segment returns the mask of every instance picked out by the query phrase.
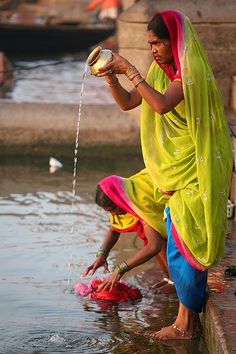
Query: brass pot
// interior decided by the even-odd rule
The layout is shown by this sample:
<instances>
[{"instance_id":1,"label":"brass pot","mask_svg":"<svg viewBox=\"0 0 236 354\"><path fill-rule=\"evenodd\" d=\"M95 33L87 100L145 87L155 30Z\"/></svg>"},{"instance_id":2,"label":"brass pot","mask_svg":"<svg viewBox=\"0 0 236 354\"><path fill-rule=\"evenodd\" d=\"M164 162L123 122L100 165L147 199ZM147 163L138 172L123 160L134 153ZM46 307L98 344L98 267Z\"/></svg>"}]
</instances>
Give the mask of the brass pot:
<instances>
[{"instance_id":1,"label":"brass pot","mask_svg":"<svg viewBox=\"0 0 236 354\"><path fill-rule=\"evenodd\" d=\"M100 46L98 46L91 52L86 61L87 65L91 68L90 69L91 74L97 76L99 73L99 69L106 65L108 62L112 61L112 54L111 50L107 49L102 49L102 47Z\"/></svg>"}]
</instances>

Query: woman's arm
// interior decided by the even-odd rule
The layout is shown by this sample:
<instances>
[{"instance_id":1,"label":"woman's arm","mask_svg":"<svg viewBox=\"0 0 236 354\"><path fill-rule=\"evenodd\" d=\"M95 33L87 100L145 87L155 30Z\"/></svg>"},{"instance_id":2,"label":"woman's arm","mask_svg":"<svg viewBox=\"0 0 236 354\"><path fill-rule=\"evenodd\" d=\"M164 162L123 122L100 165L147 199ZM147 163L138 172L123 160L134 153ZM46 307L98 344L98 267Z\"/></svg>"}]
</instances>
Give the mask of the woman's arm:
<instances>
[{"instance_id":1,"label":"woman's arm","mask_svg":"<svg viewBox=\"0 0 236 354\"><path fill-rule=\"evenodd\" d=\"M120 234L120 233L116 231L111 227L110 227L107 232L105 236L104 241L101 247L102 250L106 252L105 253L109 254L110 251L114 246L117 242L119 238Z\"/></svg>"},{"instance_id":2,"label":"woman's arm","mask_svg":"<svg viewBox=\"0 0 236 354\"><path fill-rule=\"evenodd\" d=\"M84 278L87 274L93 275L99 267L103 266L105 272L109 272L107 261L107 257L110 251L119 239L120 233L116 231L111 228L110 227L106 234L104 241L99 251L98 252L96 259L90 266L86 268L83 274Z\"/></svg>"},{"instance_id":3,"label":"woman's arm","mask_svg":"<svg viewBox=\"0 0 236 354\"><path fill-rule=\"evenodd\" d=\"M178 80L171 82L168 88L164 94L159 93L158 91L154 89L150 86L144 81L139 84L136 89L139 93L152 108L156 112L160 114L164 114L170 111L180 103L184 98L182 84L182 82ZM138 80L138 76L133 79L134 86Z\"/></svg>"},{"instance_id":4,"label":"woman's arm","mask_svg":"<svg viewBox=\"0 0 236 354\"><path fill-rule=\"evenodd\" d=\"M113 60L100 69L100 75L108 71L111 71L111 75L106 75L105 77L107 81L110 86L111 92L113 96L120 108L124 110L128 110L133 108L137 106L141 103L142 98L158 113L162 114L166 113L171 110L182 101L184 97L183 92L182 85L181 81L177 80L172 82L164 94L162 94L153 88L143 80L140 74L136 69L137 75L130 80L136 89L129 92L124 89L117 81L115 74L125 74L129 71L132 66L130 62L116 53L113 53Z\"/></svg>"},{"instance_id":5,"label":"woman's arm","mask_svg":"<svg viewBox=\"0 0 236 354\"><path fill-rule=\"evenodd\" d=\"M127 266L127 271L132 269L139 265L143 264L144 263L150 259L155 255L161 250L162 242L160 234L154 229L150 226L146 224L144 227L144 232L146 237L148 241L148 243L132 257L125 262ZM110 278L106 280L101 284L99 286L97 290L98 292L104 289L108 288L112 289L112 288L116 282L118 282L121 278L123 274L120 273L118 267L116 267L112 274Z\"/></svg>"},{"instance_id":6,"label":"woman's arm","mask_svg":"<svg viewBox=\"0 0 236 354\"><path fill-rule=\"evenodd\" d=\"M126 111L134 108L140 105L142 101L142 97L136 89L130 90L132 91L128 91L123 87L121 86L115 74L125 74L128 69L131 65L126 59L113 52L113 61L103 67L103 68L99 69L100 74L97 76L104 76L109 86L112 95L116 102L122 110Z\"/></svg>"},{"instance_id":7,"label":"woman's arm","mask_svg":"<svg viewBox=\"0 0 236 354\"><path fill-rule=\"evenodd\" d=\"M127 111L132 109L140 105L142 101L142 97L136 89L130 90L132 91L128 91L123 87L121 86L115 74L110 74L112 75L106 75L105 78L109 86L112 95L118 105L123 111Z\"/></svg>"},{"instance_id":8,"label":"woman's arm","mask_svg":"<svg viewBox=\"0 0 236 354\"><path fill-rule=\"evenodd\" d=\"M150 259L155 255L160 252L162 244L162 240L160 235L157 231L147 224L145 224L144 227L144 232L148 242L145 246L136 253L133 257L126 261L129 270L134 268L135 267L144 263Z\"/></svg>"}]
</instances>

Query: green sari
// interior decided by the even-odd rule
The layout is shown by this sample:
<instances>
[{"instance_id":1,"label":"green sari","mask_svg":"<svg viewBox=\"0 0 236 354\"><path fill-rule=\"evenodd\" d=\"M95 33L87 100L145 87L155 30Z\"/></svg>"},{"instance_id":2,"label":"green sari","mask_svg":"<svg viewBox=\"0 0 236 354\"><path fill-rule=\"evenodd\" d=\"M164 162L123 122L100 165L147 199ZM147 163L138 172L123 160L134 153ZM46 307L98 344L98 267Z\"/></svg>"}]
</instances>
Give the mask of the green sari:
<instances>
[{"instance_id":1,"label":"green sari","mask_svg":"<svg viewBox=\"0 0 236 354\"><path fill-rule=\"evenodd\" d=\"M188 18L180 14L182 18L178 34L181 38L172 43L172 50L175 46L175 61L182 81L184 96L184 100L168 113L162 115L154 111L152 107L143 99L142 105L141 126L141 138L144 161L149 174L153 180L158 198L160 191L170 191L174 192L169 201L171 218L175 228L184 245L200 265L207 268L219 262L224 254L225 236L227 228L227 205L232 167L232 150L228 125L224 113L221 96L207 58L194 30ZM147 83L163 95L172 81L167 72L154 61L151 65L146 79ZM168 19L162 14L170 33L172 29L168 25Z\"/></svg>"}]
</instances>

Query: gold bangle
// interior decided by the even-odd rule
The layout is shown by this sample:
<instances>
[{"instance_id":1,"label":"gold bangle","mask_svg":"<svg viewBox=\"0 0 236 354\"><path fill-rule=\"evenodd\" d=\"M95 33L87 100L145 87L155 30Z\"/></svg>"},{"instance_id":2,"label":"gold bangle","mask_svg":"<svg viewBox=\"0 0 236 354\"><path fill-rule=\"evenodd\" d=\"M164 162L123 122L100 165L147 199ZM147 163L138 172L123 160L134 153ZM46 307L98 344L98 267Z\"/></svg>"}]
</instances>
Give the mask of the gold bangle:
<instances>
[{"instance_id":1,"label":"gold bangle","mask_svg":"<svg viewBox=\"0 0 236 354\"><path fill-rule=\"evenodd\" d=\"M137 87L140 83L141 83L145 81L143 78L140 78L134 86L135 86L136 89Z\"/></svg>"},{"instance_id":2,"label":"gold bangle","mask_svg":"<svg viewBox=\"0 0 236 354\"><path fill-rule=\"evenodd\" d=\"M137 70L135 66L131 66L126 72L125 74L130 81L132 81L135 76L136 78L136 76L140 75L139 71Z\"/></svg>"},{"instance_id":3,"label":"gold bangle","mask_svg":"<svg viewBox=\"0 0 236 354\"><path fill-rule=\"evenodd\" d=\"M135 76L139 75L141 74L137 71L131 73L127 76L130 81L132 81Z\"/></svg>"},{"instance_id":4,"label":"gold bangle","mask_svg":"<svg viewBox=\"0 0 236 354\"><path fill-rule=\"evenodd\" d=\"M122 262L117 264L116 268L115 268L118 272L118 273L122 275L126 273L129 269L129 268L126 262L124 261Z\"/></svg>"},{"instance_id":5,"label":"gold bangle","mask_svg":"<svg viewBox=\"0 0 236 354\"><path fill-rule=\"evenodd\" d=\"M108 83L109 87L113 87L118 85L119 84L119 80L118 79L113 83Z\"/></svg>"},{"instance_id":6,"label":"gold bangle","mask_svg":"<svg viewBox=\"0 0 236 354\"><path fill-rule=\"evenodd\" d=\"M137 69L134 67L136 66L131 65L127 70L125 73L126 76L128 77L130 73L134 72L132 71Z\"/></svg>"},{"instance_id":7,"label":"gold bangle","mask_svg":"<svg viewBox=\"0 0 236 354\"><path fill-rule=\"evenodd\" d=\"M129 80L130 79L131 82L136 76L140 76L140 74L137 70L137 72L130 76Z\"/></svg>"},{"instance_id":8,"label":"gold bangle","mask_svg":"<svg viewBox=\"0 0 236 354\"><path fill-rule=\"evenodd\" d=\"M99 251L98 251L96 256L99 257L97 256L102 256L106 258L108 257L109 253L110 252L108 252L103 249L99 249Z\"/></svg>"}]
</instances>

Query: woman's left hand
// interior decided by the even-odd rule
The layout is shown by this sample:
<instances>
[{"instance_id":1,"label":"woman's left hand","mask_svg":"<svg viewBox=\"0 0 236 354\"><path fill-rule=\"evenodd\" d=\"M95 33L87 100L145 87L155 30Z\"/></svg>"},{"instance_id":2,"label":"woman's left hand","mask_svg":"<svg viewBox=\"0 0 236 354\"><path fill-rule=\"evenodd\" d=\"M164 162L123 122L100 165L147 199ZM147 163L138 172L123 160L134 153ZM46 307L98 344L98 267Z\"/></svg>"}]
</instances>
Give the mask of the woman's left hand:
<instances>
[{"instance_id":1,"label":"woman's left hand","mask_svg":"<svg viewBox=\"0 0 236 354\"><path fill-rule=\"evenodd\" d=\"M97 256L95 261L90 266L86 268L82 275L84 277L88 275L93 275L96 271L99 268L103 266L104 267L104 271L105 273L109 272L108 264L107 261L106 257L102 256Z\"/></svg>"},{"instance_id":2,"label":"woman's left hand","mask_svg":"<svg viewBox=\"0 0 236 354\"><path fill-rule=\"evenodd\" d=\"M97 76L101 77L102 76L114 74L125 74L132 64L127 60L118 54L113 52L112 54L113 56L113 60L101 68L99 69L99 73Z\"/></svg>"},{"instance_id":3,"label":"woman's left hand","mask_svg":"<svg viewBox=\"0 0 236 354\"><path fill-rule=\"evenodd\" d=\"M103 290L105 290L109 289L111 291L115 284L121 279L122 275L115 269L110 277L101 283L98 287L96 291L99 292Z\"/></svg>"}]
</instances>

